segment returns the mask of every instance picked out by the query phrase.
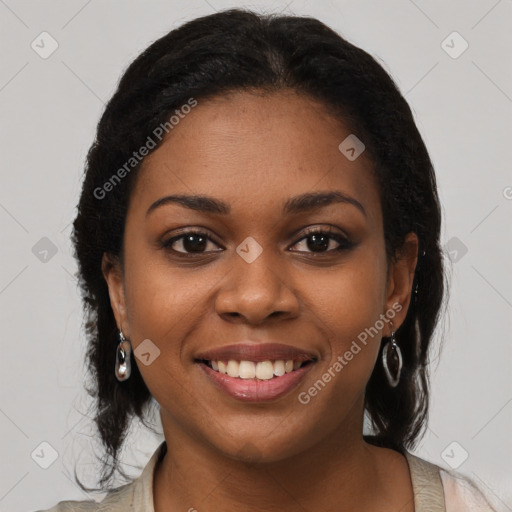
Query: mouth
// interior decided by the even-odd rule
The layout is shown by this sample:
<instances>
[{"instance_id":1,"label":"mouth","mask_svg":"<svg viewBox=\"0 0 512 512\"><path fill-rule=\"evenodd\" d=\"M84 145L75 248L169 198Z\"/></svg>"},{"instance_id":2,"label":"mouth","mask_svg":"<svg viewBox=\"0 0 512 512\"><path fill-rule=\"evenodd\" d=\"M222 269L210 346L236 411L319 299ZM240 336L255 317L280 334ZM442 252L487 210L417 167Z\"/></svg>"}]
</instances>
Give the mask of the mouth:
<instances>
[{"instance_id":1,"label":"mouth","mask_svg":"<svg viewBox=\"0 0 512 512\"><path fill-rule=\"evenodd\" d=\"M240 380L247 380L266 381L275 379L296 371L309 365L311 365L317 360L314 358L303 360L302 358L298 360L288 359L255 361L230 359L228 360L218 360L196 359L195 362L206 366L215 372Z\"/></svg>"},{"instance_id":2,"label":"mouth","mask_svg":"<svg viewBox=\"0 0 512 512\"><path fill-rule=\"evenodd\" d=\"M259 402L275 400L289 393L297 387L318 360L318 355L300 348L278 343L264 343L242 342L196 354L194 361L202 371L207 378L206 382L227 395L238 400L253 402Z\"/></svg>"}]
</instances>

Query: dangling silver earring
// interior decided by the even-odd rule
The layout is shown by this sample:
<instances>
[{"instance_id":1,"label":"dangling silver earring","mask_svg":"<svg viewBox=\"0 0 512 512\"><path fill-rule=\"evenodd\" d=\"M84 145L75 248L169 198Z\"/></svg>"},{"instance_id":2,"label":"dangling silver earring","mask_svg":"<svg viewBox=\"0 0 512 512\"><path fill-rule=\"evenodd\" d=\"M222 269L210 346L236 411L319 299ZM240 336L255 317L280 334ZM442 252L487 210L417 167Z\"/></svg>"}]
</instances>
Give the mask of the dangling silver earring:
<instances>
[{"instance_id":1,"label":"dangling silver earring","mask_svg":"<svg viewBox=\"0 0 512 512\"><path fill-rule=\"evenodd\" d=\"M392 331L390 339L386 344L382 352L382 363L389 385L394 388L398 385L402 367L402 356L400 348L396 343L395 334L396 331Z\"/></svg>"},{"instance_id":2,"label":"dangling silver earring","mask_svg":"<svg viewBox=\"0 0 512 512\"><path fill-rule=\"evenodd\" d=\"M122 382L126 380L130 377L131 373L131 345L130 341L126 339L121 331L119 331L119 343L117 347L116 354L116 361L115 374L118 380Z\"/></svg>"}]
</instances>

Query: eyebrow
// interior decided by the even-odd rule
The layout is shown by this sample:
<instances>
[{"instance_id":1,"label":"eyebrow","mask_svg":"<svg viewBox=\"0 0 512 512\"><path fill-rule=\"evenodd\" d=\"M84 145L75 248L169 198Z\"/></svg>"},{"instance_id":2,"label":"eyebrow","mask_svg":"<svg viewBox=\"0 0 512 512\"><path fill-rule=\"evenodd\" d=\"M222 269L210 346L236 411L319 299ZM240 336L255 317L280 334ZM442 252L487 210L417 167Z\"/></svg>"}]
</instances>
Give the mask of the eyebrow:
<instances>
[{"instance_id":1,"label":"eyebrow","mask_svg":"<svg viewBox=\"0 0 512 512\"><path fill-rule=\"evenodd\" d=\"M290 198L283 204L283 214L296 214L308 211L316 210L333 204L340 203L350 204L354 206L367 218L367 214L362 204L357 200L338 191L330 191L326 192L317 192L307 193ZM177 204L186 208L201 212L207 213L227 215L231 212L231 208L229 204L221 200L209 196L201 195L170 195L161 198L154 202L147 210L146 217L153 211L162 206L169 204Z\"/></svg>"}]
</instances>

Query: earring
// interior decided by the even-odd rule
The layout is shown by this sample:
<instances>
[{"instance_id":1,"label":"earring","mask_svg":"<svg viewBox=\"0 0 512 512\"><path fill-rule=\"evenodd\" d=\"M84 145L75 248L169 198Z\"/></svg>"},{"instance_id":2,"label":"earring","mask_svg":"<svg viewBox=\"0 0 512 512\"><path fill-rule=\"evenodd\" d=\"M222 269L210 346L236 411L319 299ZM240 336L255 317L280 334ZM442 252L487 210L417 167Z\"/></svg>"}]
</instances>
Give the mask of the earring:
<instances>
[{"instance_id":1,"label":"earring","mask_svg":"<svg viewBox=\"0 0 512 512\"><path fill-rule=\"evenodd\" d=\"M119 331L119 343L117 347L116 354L116 361L115 374L118 380L122 382L126 380L130 377L131 373L131 362L130 358L131 352L131 345L130 341L126 339L121 331Z\"/></svg>"},{"instance_id":2,"label":"earring","mask_svg":"<svg viewBox=\"0 0 512 512\"><path fill-rule=\"evenodd\" d=\"M402 356L400 348L396 343L395 334L396 331L392 331L390 339L386 344L382 352L382 363L389 385L394 388L398 385L402 367Z\"/></svg>"}]
</instances>

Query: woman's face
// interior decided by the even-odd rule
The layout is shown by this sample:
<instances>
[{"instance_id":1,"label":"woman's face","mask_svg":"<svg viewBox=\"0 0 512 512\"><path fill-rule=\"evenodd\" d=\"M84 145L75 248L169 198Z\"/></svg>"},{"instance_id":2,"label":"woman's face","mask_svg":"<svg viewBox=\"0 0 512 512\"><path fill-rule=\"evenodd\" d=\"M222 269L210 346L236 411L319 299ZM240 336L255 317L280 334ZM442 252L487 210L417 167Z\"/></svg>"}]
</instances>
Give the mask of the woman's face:
<instances>
[{"instance_id":1,"label":"woman's face","mask_svg":"<svg viewBox=\"0 0 512 512\"><path fill-rule=\"evenodd\" d=\"M331 117L323 105L290 91L257 96L242 92L201 102L175 126L161 146L144 160L131 196L124 235L124 272L103 262L117 323L132 344L136 363L153 397L159 402L167 443L181 435L233 457L257 456L261 460L279 460L314 446L331 435L361 436L365 387L376 362L381 338L400 325L408 308L416 255L416 237L411 234L404 258L387 271L382 216L378 192L366 153L350 160L338 147L351 133L349 128ZM242 364L248 376L264 360L312 358L295 376L286 363L285 375L266 380L224 376L198 360L205 352L236 344L234 352L219 358L249 361ZM297 349L295 353L250 352L270 342ZM209 196L211 202L182 203L161 198L176 196ZM262 363L257 371L282 373L282 366ZM331 194L325 199L311 200L315 194ZM238 353L240 343L253 346ZM232 363L228 370L235 375L237 365Z\"/></svg>"}]
</instances>

